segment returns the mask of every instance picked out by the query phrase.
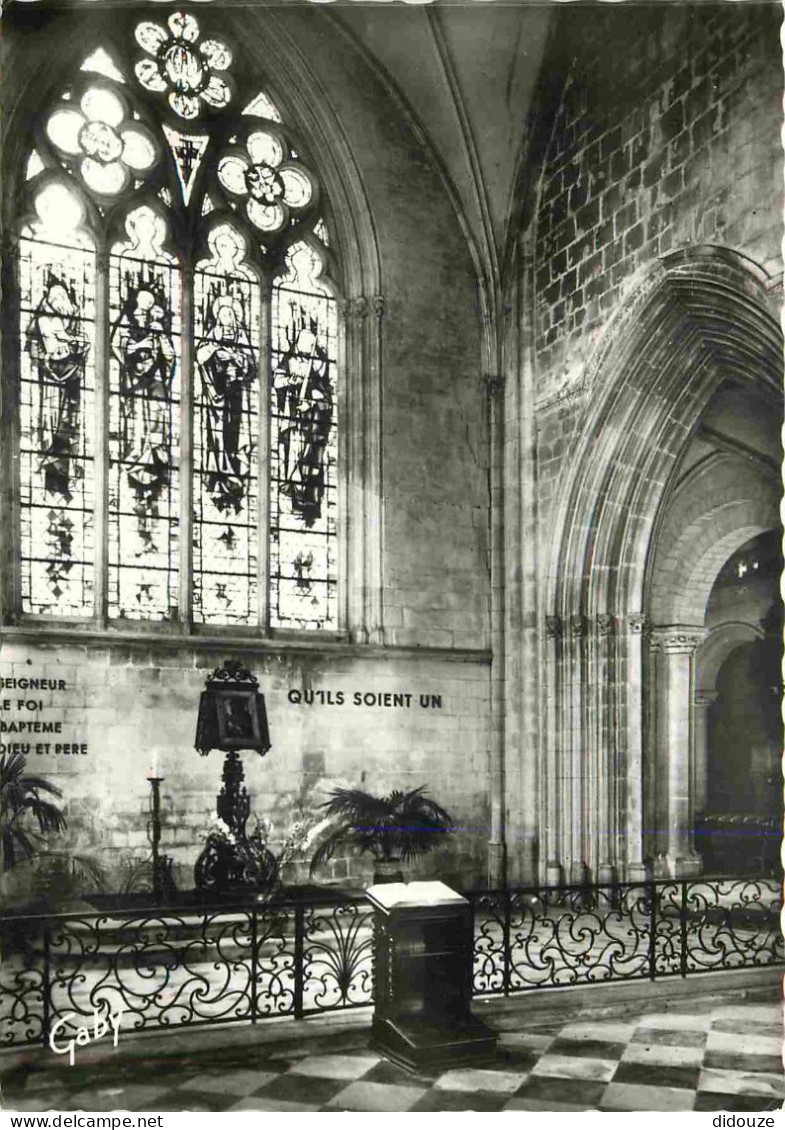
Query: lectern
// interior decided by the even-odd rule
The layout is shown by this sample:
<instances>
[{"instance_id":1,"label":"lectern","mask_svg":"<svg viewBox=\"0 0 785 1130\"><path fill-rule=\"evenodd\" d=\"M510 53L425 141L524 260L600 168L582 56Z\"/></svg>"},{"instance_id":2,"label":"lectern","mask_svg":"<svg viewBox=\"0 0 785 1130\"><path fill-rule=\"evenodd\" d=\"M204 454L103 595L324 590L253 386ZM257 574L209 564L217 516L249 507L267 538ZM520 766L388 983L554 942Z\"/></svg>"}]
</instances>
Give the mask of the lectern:
<instances>
[{"instance_id":1,"label":"lectern","mask_svg":"<svg viewBox=\"0 0 785 1130\"><path fill-rule=\"evenodd\" d=\"M374 964L375 1010L372 1025L372 1047L409 1070L444 1068L485 1059L493 1053L497 1034L471 1015L473 920L472 908L466 899L440 882L377 884L366 891L374 909Z\"/></svg>"}]
</instances>

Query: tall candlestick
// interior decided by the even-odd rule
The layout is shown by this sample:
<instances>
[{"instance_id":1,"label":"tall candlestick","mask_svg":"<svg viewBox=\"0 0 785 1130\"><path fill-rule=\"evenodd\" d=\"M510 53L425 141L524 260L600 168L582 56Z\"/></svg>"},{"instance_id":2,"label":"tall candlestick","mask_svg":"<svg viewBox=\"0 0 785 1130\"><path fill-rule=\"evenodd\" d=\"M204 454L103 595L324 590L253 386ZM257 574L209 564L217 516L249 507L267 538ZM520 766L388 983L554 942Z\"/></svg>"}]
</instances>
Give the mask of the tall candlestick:
<instances>
[{"instance_id":1,"label":"tall candlestick","mask_svg":"<svg viewBox=\"0 0 785 1130\"><path fill-rule=\"evenodd\" d=\"M161 836L160 805L160 786L162 778L152 775L152 771L148 779L152 790L151 805L151 823L152 865L153 895L156 902L160 902L162 896L161 867L159 857L159 848Z\"/></svg>"}]
</instances>

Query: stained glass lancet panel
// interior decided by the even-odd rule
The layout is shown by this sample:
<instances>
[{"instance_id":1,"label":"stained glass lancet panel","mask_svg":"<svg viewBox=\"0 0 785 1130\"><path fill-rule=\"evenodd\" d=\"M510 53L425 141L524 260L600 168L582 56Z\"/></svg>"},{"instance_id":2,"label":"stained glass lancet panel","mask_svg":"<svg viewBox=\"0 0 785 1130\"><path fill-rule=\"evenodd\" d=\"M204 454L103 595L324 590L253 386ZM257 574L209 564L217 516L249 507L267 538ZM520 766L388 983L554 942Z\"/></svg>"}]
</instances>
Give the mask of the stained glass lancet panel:
<instances>
[{"instance_id":1,"label":"stained glass lancet panel","mask_svg":"<svg viewBox=\"0 0 785 1130\"><path fill-rule=\"evenodd\" d=\"M222 224L211 231L208 242L211 258L198 264L195 276L194 472L193 613L195 622L234 624L258 624L258 471L259 373L258 356L260 299L258 282L245 262L245 242L229 224Z\"/></svg>"},{"instance_id":2,"label":"stained glass lancet panel","mask_svg":"<svg viewBox=\"0 0 785 1130\"><path fill-rule=\"evenodd\" d=\"M272 343L270 529L270 622L272 627L300 629L337 629L337 444L335 410L336 398L335 380L337 328L336 303L319 277L323 266L316 252L304 242L294 243L287 254L286 271L274 284L272 300Z\"/></svg>"},{"instance_id":3,"label":"stained glass lancet panel","mask_svg":"<svg viewBox=\"0 0 785 1130\"><path fill-rule=\"evenodd\" d=\"M114 246L110 259L109 502L109 611L112 616L156 620L175 619L178 611L178 573L180 306L180 277L176 260L163 249L166 230L164 219L146 205L131 212L126 222L128 242Z\"/></svg>"},{"instance_id":4,"label":"stained glass lancet panel","mask_svg":"<svg viewBox=\"0 0 785 1130\"><path fill-rule=\"evenodd\" d=\"M19 249L21 312L20 408L21 599L23 612L82 617L93 614L94 500L94 435L95 254L90 239L78 230L83 217L80 200L63 183L51 182L34 198L39 220L24 230Z\"/></svg>"}]
</instances>

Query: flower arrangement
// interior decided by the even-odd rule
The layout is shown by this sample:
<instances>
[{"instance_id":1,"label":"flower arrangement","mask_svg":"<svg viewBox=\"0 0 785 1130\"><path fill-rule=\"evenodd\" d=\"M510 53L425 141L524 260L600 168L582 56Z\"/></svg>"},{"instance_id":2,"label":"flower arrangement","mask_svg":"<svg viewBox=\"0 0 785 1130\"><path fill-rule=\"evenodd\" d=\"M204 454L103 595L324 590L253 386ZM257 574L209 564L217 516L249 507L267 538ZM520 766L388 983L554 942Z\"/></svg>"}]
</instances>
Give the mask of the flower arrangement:
<instances>
[{"instance_id":1,"label":"flower arrangement","mask_svg":"<svg viewBox=\"0 0 785 1130\"><path fill-rule=\"evenodd\" d=\"M294 821L279 848L275 853L270 846L275 830L272 821L256 817L253 831L241 837L217 815L213 814L207 829L202 836L206 844L195 867L195 882L198 889L220 893L254 890L270 899L281 890L283 869L306 851L311 823L306 819Z\"/></svg>"}]
</instances>

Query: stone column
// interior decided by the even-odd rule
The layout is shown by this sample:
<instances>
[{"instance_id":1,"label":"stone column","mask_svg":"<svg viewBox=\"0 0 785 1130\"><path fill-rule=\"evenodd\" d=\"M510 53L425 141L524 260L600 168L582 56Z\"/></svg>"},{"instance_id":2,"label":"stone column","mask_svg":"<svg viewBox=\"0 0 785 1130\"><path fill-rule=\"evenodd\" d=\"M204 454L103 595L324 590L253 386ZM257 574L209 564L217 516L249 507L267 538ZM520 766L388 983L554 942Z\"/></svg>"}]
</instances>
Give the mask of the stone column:
<instances>
[{"instance_id":1,"label":"stone column","mask_svg":"<svg viewBox=\"0 0 785 1130\"><path fill-rule=\"evenodd\" d=\"M564 813L562 763L559 725L560 721L559 706L562 691L563 623L559 615L550 615L545 618L544 648L545 670L545 732L548 737L548 751L545 759L541 790L544 812L544 858L540 878L547 886L558 886L566 879L562 869L563 849L562 818Z\"/></svg>"},{"instance_id":2,"label":"stone column","mask_svg":"<svg viewBox=\"0 0 785 1130\"><path fill-rule=\"evenodd\" d=\"M587 620L581 613L570 616L569 663L567 670L569 723L567 732L564 736L568 757L566 766L568 775L564 782L565 799L569 796L568 807L567 841L569 852L565 859L565 866L569 860L569 882L576 884L587 882L586 826L588 822L586 809L588 805L585 799L586 767L584 763L588 749L588 737L584 721L586 712L585 691L587 681Z\"/></svg>"},{"instance_id":3,"label":"stone column","mask_svg":"<svg viewBox=\"0 0 785 1130\"><path fill-rule=\"evenodd\" d=\"M644 688L648 671L646 661L652 625L643 612L628 616L625 646L626 670L626 697L625 701L626 733L626 757L623 776L624 793L621 799L625 845L625 877L627 881L642 882L649 876L645 860L650 843L644 842L646 825L644 811L647 766L644 760L644 747L647 739L646 730L648 720L644 706Z\"/></svg>"},{"instance_id":4,"label":"stone column","mask_svg":"<svg viewBox=\"0 0 785 1130\"><path fill-rule=\"evenodd\" d=\"M659 645L661 678L658 682L659 741L660 753L658 772L665 774L665 811L660 810L660 818L665 817L666 827L665 867L669 876L684 877L700 873L701 860L695 850L694 837L695 792L694 787L692 712L693 661L695 652L703 637L703 633L690 629L670 629L657 632Z\"/></svg>"},{"instance_id":5,"label":"stone column","mask_svg":"<svg viewBox=\"0 0 785 1130\"><path fill-rule=\"evenodd\" d=\"M384 296L377 294L370 297L359 295L346 299L343 305L344 325L340 360L346 375L344 398L348 426L343 437L347 472L341 491L342 506L346 517L342 528L346 546L344 563L349 580L345 613L352 642L382 646L384 642L382 565L383 495L381 452L381 369Z\"/></svg>"},{"instance_id":6,"label":"stone column","mask_svg":"<svg viewBox=\"0 0 785 1130\"><path fill-rule=\"evenodd\" d=\"M485 389L489 404L491 520L491 647L493 656L491 675L490 791L490 807L491 823L487 863L488 884L492 889L504 885L506 879L505 808L505 675L505 528L503 474L505 431L504 424L505 416L504 405L505 383L503 374L485 374Z\"/></svg>"},{"instance_id":7,"label":"stone column","mask_svg":"<svg viewBox=\"0 0 785 1130\"><path fill-rule=\"evenodd\" d=\"M717 700L718 692L714 690L699 690L694 691L693 724L694 770L694 809L696 813L704 814L706 810L708 765L708 716L710 706Z\"/></svg>"}]
</instances>

